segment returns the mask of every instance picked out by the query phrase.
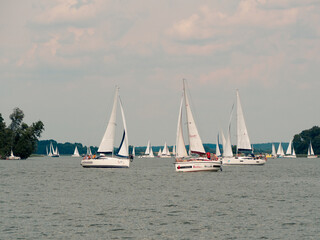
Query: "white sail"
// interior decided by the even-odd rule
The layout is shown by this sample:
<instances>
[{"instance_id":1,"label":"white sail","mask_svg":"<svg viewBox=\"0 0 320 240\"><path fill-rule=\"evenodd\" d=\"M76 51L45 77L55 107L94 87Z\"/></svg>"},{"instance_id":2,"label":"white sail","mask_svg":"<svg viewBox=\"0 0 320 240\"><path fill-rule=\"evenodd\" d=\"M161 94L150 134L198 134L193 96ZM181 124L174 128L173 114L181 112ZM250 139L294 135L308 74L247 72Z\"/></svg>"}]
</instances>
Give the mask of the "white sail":
<instances>
[{"instance_id":1,"label":"white sail","mask_svg":"<svg viewBox=\"0 0 320 240\"><path fill-rule=\"evenodd\" d=\"M132 156L135 156L135 147L133 147L132 152Z\"/></svg>"},{"instance_id":2,"label":"white sail","mask_svg":"<svg viewBox=\"0 0 320 240\"><path fill-rule=\"evenodd\" d=\"M189 141L189 145L191 153L205 154L205 151L203 146L202 141L198 132L193 116L189 102L189 100L186 92L185 81L183 81L184 87L184 94L186 109L188 131Z\"/></svg>"},{"instance_id":3,"label":"white sail","mask_svg":"<svg viewBox=\"0 0 320 240\"><path fill-rule=\"evenodd\" d=\"M165 141L164 147L162 153L163 155L167 155L167 145Z\"/></svg>"},{"instance_id":4,"label":"white sail","mask_svg":"<svg viewBox=\"0 0 320 240\"><path fill-rule=\"evenodd\" d=\"M114 145L115 132L116 124L116 115L117 107L118 91L118 87L116 87L115 92L113 106L111 114L106 130L99 147L98 152L99 153L113 153Z\"/></svg>"},{"instance_id":5,"label":"white sail","mask_svg":"<svg viewBox=\"0 0 320 240\"><path fill-rule=\"evenodd\" d=\"M279 146L277 151L277 155L282 156L284 156L284 152L280 141Z\"/></svg>"},{"instance_id":6,"label":"white sail","mask_svg":"<svg viewBox=\"0 0 320 240\"><path fill-rule=\"evenodd\" d=\"M73 154L72 157L80 157L80 156L77 146L76 146Z\"/></svg>"},{"instance_id":7,"label":"white sail","mask_svg":"<svg viewBox=\"0 0 320 240\"><path fill-rule=\"evenodd\" d=\"M173 146L172 152L172 156L173 154L175 157L176 153L175 148L177 147Z\"/></svg>"},{"instance_id":8,"label":"white sail","mask_svg":"<svg viewBox=\"0 0 320 240\"><path fill-rule=\"evenodd\" d=\"M170 156L170 152L166 143L165 141L164 147L162 153L163 154L161 155Z\"/></svg>"},{"instance_id":9,"label":"white sail","mask_svg":"<svg viewBox=\"0 0 320 240\"><path fill-rule=\"evenodd\" d=\"M238 90L236 91L237 99L237 151L241 151L244 150L249 151L247 150L252 151L251 145L245 121L241 104Z\"/></svg>"},{"instance_id":10,"label":"white sail","mask_svg":"<svg viewBox=\"0 0 320 240\"><path fill-rule=\"evenodd\" d=\"M217 136L216 149L216 156L219 156L217 157L221 156L221 154L219 144L219 133Z\"/></svg>"},{"instance_id":11,"label":"white sail","mask_svg":"<svg viewBox=\"0 0 320 240\"><path fill-rule=\"evenodd\" d=\"M225 149L223 151L223 157L233 157L233 155L231 143L231 139L230 126L229 129L228 134L225 145Z\"/></svg>"},{"instance_id":12,"label":"white sail","mask_svg":"<svg viewBox=\"0 0 320 240\"><path fill-rule=\"evenodd\" d=\"M150 150L149 157L152 158L154 157L153 151L151 145L150 146Z\"/></svg>"},{"instance_id":13,"label":"white sail","mask_svg":"<svg viewBox=\"0 0 320 240\"><path fill-rule=\"evenodd\" d=\"M91 148L89 147L87 147L87 155L90 156L92 155Z\"/></svg>"},{"instance_id":14,"label":"white sail","mask_svg":"<svg viewBox=\"0 0 320 240\"><path fill-rule=\"evenodd\" d=\"M150 153L150 140L148 140L147 149L146 147L145 155L149 155Z\"/></svg>"},{"instance_id":15,"label":"white sail","mask_svg":"<svg viewBox=\"0 0 320 240\"><path fill-rule=\"evenodd\" d=\"M160 147L158 154L158 157L161 157L162 156L162 152Z\"/></svg>"},{"instance_id":16,"label":"white sail","mask_svg":"<svg viewBox=\"0 0 320 240\"><path fill-rule=\"evenodd\" d=\"M290 140L286 153L287 155L291 155L292 151L292 140Z\"/></svg>"},{"instance_id":17,"label":"white sail","mask_svg":"<svg viewBox=\"0 0 320 240\"><path fill-rule=\"evenodd\" d=\"M51 141L50 144L48 157L49 155L51 157L52 156L54 151L53 146Z\"/></svg>"},{"instance_id":18,"label":"white sail","mask_svg":"<svg viewBox=\"0 0 320 240\"><path fill-rule=\"evenodd\" d=\"M222 130L220 130L222 143L222 147L223 151L225 151L226 145L226 140L224 134Z\"/></svg>"},{"instance_id":19,"label":"white sail","mask_svg":"<svg viewBox=\"0 0 320 240\"><path fill-rule=\"evenodd\" d=\"M276 156L277 155L274 144L272 144L272 156Z\"/></svg>"},{"instance_id":20,"label":"white sail","mask_svg":"<svg viewBox=\"0 0 320 240\"><path fill-rule=\"evenodd\" d=\"M296 156L294 148L292 148L292 155L295 156Z\"/></svg>"},{"instance_id":21,"label":"white sail","mask_svg":"<svg viewBox=\"0 0 320 240\"><path fill-rule=\"evenodd\" d=\"M121 98L120 101L120 107L123 123L124 133L123 131L123 136L118 153L119 156L128 157L129 155L129 149L128 140L127 129L126 124L125 117L122 105Z\"/></svg>"},{"instance_id":22,"label":"white sail","mask_svg":"<svg viewBox=\"0 0 320 240\"><path fill-rule=\"evenodd\" d=\"M177 130L176 141L176 157L178 158L187 157L188 155L188 154L186 150L184 141L183 137L182 124L182 110L183 100L183 96L182 96L179 113L178 120Z\"/></svg>"},{"instance_id":23,"label":"white sail","mask_svg":"<svg viewBox=\"0 0 320 240\"><path fill-rule=\"evenodd\" d=\"M309 145L308 152L308 156L313 156L314 154L313 148L311 142L311 140Z\"/></svg>"}]
</instances>

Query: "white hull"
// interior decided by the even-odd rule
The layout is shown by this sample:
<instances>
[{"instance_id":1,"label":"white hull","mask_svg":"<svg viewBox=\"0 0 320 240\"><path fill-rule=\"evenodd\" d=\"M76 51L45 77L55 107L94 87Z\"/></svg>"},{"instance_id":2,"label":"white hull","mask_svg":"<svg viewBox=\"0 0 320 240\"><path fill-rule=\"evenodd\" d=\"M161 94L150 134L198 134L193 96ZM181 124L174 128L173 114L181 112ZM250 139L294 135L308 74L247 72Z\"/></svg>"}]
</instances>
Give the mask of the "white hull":
<instances>
[{"instance_id":1,"label":"white hull","mask_svg":"<svg viewBox=\"0 0 320 240\"><path fill-rule=\"evenodd\" d=\"M171 156L166 155L164 156L158 156L161 158L171 158Z\"/></svg>"},{"instance_id":2,"label":"white hull","mask_svg":"<svg viewBox=\"0 0 320 240\"><path fill-rule=\"evenodd\" d=\"M219 161L214 161L208 160L203 161L199 160L194 160L190 159L190 160L181 161L181 160L174 163L175 167L175 170L178 172L189 172L208 171L219 171L221 167L221 162Z\"/></svg>"},{"instance_id":3,"label":"white hull","mask_svg":"<svg viewBox=\"0 0 320 240\"><path fill-rule=\"evenodd\" d=\"M296 158L296 155L286 155L284 156L282 157L284 158Z\"/></svg>"},{"instance_id":4,"label":"white hull","mask_svg":"<svg viewBox=\"0 0 320 240\"><path fill-rule=\"evenodd\" d=\"M238 157L240 158L232 157L223 157L222 160L223 165L263 165L267 162L266 161L265 159L255 159L251 157Z\"/></svg>"},{"instance_id":5,"label":"white hull","mask_svg":"<svg viewBox=\"0 0 320 240\"><path fill-rule=\"evenodd\" d=\"M137 158L154 158L154 156L144 155L140 156Z\"/></svg>"},{"instance_id":6,"label":"white hull","mask_svg":"<svg viewBox=\"0 0 320 240\"><path fill-rule=\"evenodd\" d=\"M130 160L126 158L107 157L100 157L102 158L92 159L83 159L81 162L82 167L86 167L103 168L129 168L130 162Z\"/></svg>"},{"instance_id":7,"label":"white hull","mask_svg":"<svg viewBox=\"0 0 320 240\"><path fill-rule=\"evenodd\" d=\"M21 160L21 158L16 156L11 156L7 157L7 160Z\"/></svg>"},{"instance_id":8,"label":"white hull","mask_svg":"<svg viewBox=\"0 0 320 240\"><path fill-rule=\"evenodd\" d=\"M82 157L79 155L72 155L72 157Z\"/></svg>"},{"instance_id":9,"label":"white hull","mask_svg":"<svg viewBox=\"0 0 320 240\"><path fill-rule=\"evenodd\" d=\"M307 156L307 158L317 158L319 156L315 155L311 155Z\"/></svg>"}]
</instances>

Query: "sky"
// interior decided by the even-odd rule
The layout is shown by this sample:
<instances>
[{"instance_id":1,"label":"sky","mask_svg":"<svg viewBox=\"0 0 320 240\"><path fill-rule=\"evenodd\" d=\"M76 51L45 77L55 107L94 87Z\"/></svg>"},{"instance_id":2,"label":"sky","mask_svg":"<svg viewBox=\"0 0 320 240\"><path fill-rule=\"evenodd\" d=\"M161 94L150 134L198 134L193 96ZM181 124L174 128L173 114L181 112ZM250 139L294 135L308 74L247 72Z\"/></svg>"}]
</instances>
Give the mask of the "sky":
<instances>
[{"instance_id":1,"label":"sky","mask_svg":"<svg viewBox=\"0 0 320 240\"><path fill-rule=\"evenodd\" d=\"M125 112L130 145L145 146L150 138L152 146L163 145L165 141L171 147L175 142L178 114L182 88L182 79L187 79L193 112L203 143L215 143L217 134L220 129L226 132L232 106L236 98L236 88L239 92L249 135L252 143L261 143L277 141L288 142L295 134L319 124L320 118L319 104L320 96L320 0L200 0L196 1L186 0L143 0L53 0L49 1L35 0L1 0L0 5L0 112L8 125L9 116L16 106L23 110L26 124L41 120L46 128L39 140L53 139L59 142L79 142L85 145L98 146L103 136L111 111L115 85L121 87L119 91ZM119 116L118 128L120 133L122 124ZM121 134L116 133L116 141L120 141ZM232 136L234 145L235 132L233 127Z\"/></svg>"}]
</instances>

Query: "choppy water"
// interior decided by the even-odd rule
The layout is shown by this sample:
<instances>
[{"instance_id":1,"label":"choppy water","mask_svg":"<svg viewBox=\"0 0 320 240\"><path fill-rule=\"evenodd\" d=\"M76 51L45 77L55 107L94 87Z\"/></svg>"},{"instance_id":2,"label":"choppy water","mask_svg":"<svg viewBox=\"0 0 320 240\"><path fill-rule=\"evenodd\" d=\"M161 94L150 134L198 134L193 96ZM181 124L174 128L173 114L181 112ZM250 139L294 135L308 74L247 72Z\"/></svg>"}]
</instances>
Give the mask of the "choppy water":
<instances>
[{"instance_id":1,"label":"choppy water","mask_svg":"<svg viewBox=\"0 0 320 240\"><path fill-rule=\"evenodd\" d=\"M135 159L129 169L85 169L80 166L80 160L68 157L58 158L31 158L25 161L0 161L0 239L320 239L320 159L293 159L269 160L265 166L225 166L222 172L175 173L172 159Z\"/></svg>"}]
</instances>

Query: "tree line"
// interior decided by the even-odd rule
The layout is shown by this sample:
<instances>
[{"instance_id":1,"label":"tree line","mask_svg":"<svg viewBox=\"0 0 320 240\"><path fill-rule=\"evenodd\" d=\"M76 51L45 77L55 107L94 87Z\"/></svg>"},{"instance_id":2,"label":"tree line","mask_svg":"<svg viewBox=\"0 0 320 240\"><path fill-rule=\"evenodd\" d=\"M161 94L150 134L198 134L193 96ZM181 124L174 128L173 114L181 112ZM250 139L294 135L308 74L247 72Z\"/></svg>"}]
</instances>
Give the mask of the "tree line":
<instances>
[{"instance_id":1,"label":"tree line","mask_svg":"<svg viewBox=\"0 0 320 240\"><path fill-rule=\"evenodd\" d=\"M318 155L320 154L320 128L317 126L315 126L311 128L306 130L303 130L301 133L294 135L293 141L293 145L297 154L307 154L307 151L310 143L311 141L314 151L315 154Z\"/></svg>"},{"instance_id":2,"label":"tree line","mask_svg":"<svg viewBox=\"0 0 320 240\"><path fill-rule=\"evenodd\" d=\"M7 127L0 112L0 158L3 159L10 155L11 151L13 151L14 155L18 156L22 159L28 158L37 148L37 144L38 140L41 136L41 134L44 130L44 124L40 121L38 121L29 125L23 122L24 114L22 110L18 108L14 108L13 113L9 116L11 123Z\"/></svg>"}]
</instances>

